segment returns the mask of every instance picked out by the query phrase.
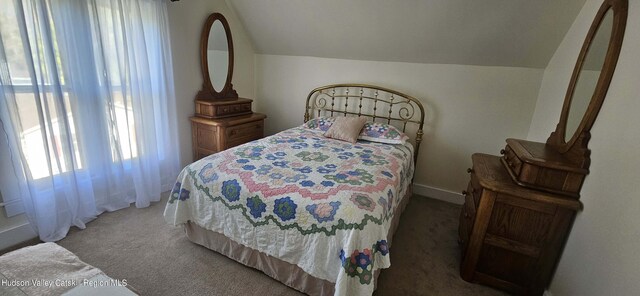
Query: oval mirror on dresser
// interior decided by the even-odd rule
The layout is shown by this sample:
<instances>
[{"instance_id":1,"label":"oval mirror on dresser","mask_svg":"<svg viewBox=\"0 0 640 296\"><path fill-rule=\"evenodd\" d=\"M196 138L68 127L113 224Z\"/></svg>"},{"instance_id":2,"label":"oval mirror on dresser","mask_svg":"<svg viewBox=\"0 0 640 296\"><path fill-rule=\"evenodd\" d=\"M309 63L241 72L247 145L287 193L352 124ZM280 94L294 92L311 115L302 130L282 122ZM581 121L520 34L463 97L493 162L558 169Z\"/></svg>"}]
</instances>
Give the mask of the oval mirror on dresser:
<instances>
[{"instance_id":1,"label":"oval mirror on dresser","mask_svg":"<svg viewBox=\"0 0 640 296\"><path fill-rule=\"evenodd\" d=\"M603 67L612 30L613 22L613 12L608 10L598 28L597 32L589 46L588 50L580 71L569 105L569 110L567 116L565 132L565 142L569 142L577 131L580 124L585 115L591 99L595 92L596 86Z\"/></svg>"},{"instance_id":2,"label":"oval mirror on dresser","mask_svg":"<svg viewBox=\"0 0 640 296\"><path fill-rule=\"evenodd\" d=\"M215 20L212 25L208 38L207 47L207 62L210 81L214 90L220 92L223 90L229 75L230 55L229 46L227 39L226 32L220 20Z\"/></svg>"},{"instance_id":3,"label":"oval mirror on dresser","mask_svg":"<svg viewBox=\"0 0 640 296\"><path fill-rule=\"evenodd\" d=\"M594 18L577 59L569 85L565 96L560 119L555 130L550 136L546 143L555 147L560 153L572 155L583 154L590 135L590 131L604 100L616 66L624 35L628 10L628 0L605 0Z\"/></svg>"},{"instance_id":4,"label":"oval mirror on dresser","mask_svg":"<svg viewBox=\"0 0 640 296\"><path fill-rule=\"evenodd\" d=\"M238 98L238 94L233 88L232 82L234 62L234 54L232 37L229 25L225 17L219 13L213 13L206 20L201 36L201 46L200 51L203 80L203 88L198 94L198 98L204 100L234 100Z\"/></svg>"}]
</instances>

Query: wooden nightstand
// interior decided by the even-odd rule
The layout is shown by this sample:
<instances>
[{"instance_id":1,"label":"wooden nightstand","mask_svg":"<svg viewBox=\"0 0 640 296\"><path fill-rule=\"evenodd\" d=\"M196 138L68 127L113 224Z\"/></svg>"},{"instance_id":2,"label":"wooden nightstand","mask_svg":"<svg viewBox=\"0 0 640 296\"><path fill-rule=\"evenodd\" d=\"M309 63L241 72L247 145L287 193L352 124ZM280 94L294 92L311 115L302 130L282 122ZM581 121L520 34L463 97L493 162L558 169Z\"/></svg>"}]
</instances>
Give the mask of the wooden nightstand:
<instances>
[{"instance_id":1,"label":"wooden nightstand","mask_svg":"<svg viewBox=\"0 0 640 296\"><path fill-rule=\"evenodd\" d=\"M251 113L253 114L216 119L205 118L196 116L190 118L192 125L192 138L194 161L214 153L258 139L263 137L264 129L264 121L266 115L259 113Z\"/></svg>"}]
</instances>

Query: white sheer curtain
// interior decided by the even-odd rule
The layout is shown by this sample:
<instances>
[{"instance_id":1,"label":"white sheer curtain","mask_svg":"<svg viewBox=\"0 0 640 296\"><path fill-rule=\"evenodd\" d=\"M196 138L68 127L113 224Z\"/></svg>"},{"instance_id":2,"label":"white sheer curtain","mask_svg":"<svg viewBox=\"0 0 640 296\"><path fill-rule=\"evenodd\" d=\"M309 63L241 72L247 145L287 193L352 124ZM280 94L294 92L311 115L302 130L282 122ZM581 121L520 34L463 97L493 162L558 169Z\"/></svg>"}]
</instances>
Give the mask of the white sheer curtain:
<instances>
[{"instance_id":1,"label":"white sheer curtain","mask_svg":"<svg viewBox=\"0 0 640 296\"><path fill-rule=\"evenodd\" d=\"M0 188L9 216L25 211L30 222L43 241L55 241L65 237L70 225L84 228L85 224L102 212L122 209L135 201L136 207L145 207L160 199L160 193L169 190L179 170L174 93L166 2L159 0L3 0L0 23Z\"/></svg>"}]
</instances>

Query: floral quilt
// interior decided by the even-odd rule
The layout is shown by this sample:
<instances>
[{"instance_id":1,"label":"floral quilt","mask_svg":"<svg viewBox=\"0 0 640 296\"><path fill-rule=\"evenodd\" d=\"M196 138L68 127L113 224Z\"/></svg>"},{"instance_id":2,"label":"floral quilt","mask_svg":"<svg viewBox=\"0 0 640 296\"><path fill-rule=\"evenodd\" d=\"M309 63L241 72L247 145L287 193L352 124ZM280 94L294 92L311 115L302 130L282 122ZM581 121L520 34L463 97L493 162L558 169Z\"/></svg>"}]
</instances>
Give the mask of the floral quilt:
<instances>
[{"instance_id":1,"label":"floral quilt","mask_svg":"<svg viewBox=\"0 0 640 296\"><path fill-rule=\"evenodd\" d=\"M178 225L191 221L206 229L220 233L243 245L296 265L314 277L334 282L336 295L371 295L373 291L373 277L375 270L390 267L387 242L392 215L411 182L413 174L413 147L409 144L397 145L360 141L354 144L323 137L321 130L298 127L203 158L184 168L179 176L165 210L164 217L169 224Z\"/></svg>"}]
</instances>

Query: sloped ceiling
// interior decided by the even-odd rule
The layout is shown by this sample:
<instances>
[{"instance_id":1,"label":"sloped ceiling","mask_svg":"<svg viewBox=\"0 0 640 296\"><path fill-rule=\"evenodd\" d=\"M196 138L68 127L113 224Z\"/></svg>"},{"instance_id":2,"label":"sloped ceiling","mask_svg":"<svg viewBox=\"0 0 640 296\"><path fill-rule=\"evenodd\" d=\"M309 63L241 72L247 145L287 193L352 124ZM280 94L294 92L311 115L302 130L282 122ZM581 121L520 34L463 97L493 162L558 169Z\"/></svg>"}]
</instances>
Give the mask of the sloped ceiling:
<instances>
[{"instance_id":1,"label":"sloped ceiling","mask_svg":"<svg viewBox=\"0 0 640 296\"><path fill-rule=\"evenodd\" d=\"M545 68L550 59L586 0L360 0L227 0L228 5L233 8L253 41L257 53L266 54L323 57L364 60L427 63Z\"/></svg>"}]
</instances>

